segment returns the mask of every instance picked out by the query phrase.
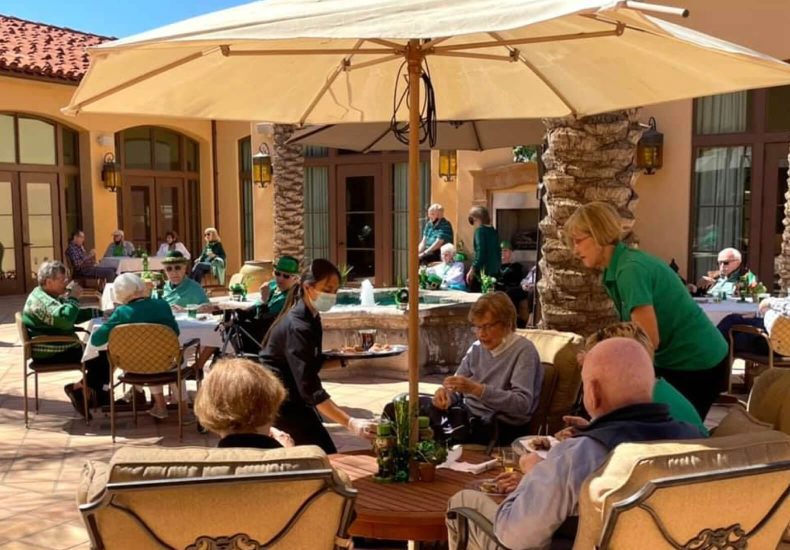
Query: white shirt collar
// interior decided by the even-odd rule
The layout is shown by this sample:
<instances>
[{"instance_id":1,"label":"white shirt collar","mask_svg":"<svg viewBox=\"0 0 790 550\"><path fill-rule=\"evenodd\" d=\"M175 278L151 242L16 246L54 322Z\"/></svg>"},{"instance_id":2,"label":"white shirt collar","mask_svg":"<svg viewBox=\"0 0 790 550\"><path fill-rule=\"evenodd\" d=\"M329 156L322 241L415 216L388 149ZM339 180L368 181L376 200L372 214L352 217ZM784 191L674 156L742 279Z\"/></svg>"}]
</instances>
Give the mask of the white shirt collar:
<instances>
[{"instance_id":1,"label":"white shirt collar","mask_svg":"<svg viewBox=\"0 0 790 550\"><path fill-rule=\"evenodd\" d=\"M497 357L506 351L516 340L518 336L514 331L507 336L503 340L500 345L489 351L493 357Z\"/></svg>"}]
</instances>

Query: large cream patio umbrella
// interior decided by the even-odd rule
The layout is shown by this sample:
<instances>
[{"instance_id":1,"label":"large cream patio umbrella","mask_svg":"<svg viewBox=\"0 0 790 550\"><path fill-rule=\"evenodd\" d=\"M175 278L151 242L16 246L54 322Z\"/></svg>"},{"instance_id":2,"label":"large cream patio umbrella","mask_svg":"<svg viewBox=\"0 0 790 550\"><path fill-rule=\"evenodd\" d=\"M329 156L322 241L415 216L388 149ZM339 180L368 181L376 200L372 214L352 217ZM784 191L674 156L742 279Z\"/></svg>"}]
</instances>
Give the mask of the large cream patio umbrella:
<instances>
[{"instance_id":1,"label":"large cream patio umbrella","mask_svg":"<svg viewBox=\"0 0 790 550\"><path fill-rule=\"evenodd\" d=\"M308 124L401 120L409 122L409 247L416 251L418 240L418 168L421 89L434 90L437 120L559 117L592 114L673 100L790 83L790 67L780 61L657 18L655 13L676 14L680 11L634 2L601 0L313 0L265 0L198 17L93 48L91 67L65 112L118 113ZM412 415L417 403L418 318L417 255L409 261L409 360ZM393 93L409 83L407 99L393 112Z\"/></svg>"}]
</instances>

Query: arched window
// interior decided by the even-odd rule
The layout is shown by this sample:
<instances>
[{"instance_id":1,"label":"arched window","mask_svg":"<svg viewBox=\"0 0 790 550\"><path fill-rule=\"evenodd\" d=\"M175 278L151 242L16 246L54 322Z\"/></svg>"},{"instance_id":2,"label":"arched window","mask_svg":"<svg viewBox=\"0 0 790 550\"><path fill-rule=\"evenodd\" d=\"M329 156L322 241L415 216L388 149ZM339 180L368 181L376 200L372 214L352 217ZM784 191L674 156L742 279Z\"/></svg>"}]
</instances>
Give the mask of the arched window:
<instances>
[{"instance_id":1,"label":"arched window","mask_svg":"<svg viewBox=\"0 0 790 550\"><path fill-rule=\"evenodd\" d=\"M0 113L0 293L28 292L35 284L34 276L41 262L62 258L62 251L71 232L81 226L79 155L79 133L57 122L19 113Z\"/></svg>"},{"instance_id":2,"label":"arched window","mask_svg":"<svg viewBox=\"0 0 790 550\"><path fill-rule=\"evenodd\" d=\"M197 142L175 131L159 127L143 126L128 129L116 134L116 148L122 168L122 187L119 196L119 226L124 229L127 239L150 254L155 252L168 231L175 231L190 251L199 250L201 239L199 192L199 146Z\"/></svg>"}]
</instances>

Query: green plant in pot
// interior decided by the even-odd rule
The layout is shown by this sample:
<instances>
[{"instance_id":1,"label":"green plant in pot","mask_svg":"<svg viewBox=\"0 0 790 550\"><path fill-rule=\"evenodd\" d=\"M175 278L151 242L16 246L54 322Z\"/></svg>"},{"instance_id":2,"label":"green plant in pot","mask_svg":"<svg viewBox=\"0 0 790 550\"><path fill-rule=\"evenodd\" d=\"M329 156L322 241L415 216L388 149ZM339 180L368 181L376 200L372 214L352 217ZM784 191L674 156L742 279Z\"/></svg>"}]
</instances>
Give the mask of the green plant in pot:
<instances>
[{"instance_id":1,"label":"green plant in pot","mask_svg":"<svg viewBox=\"0 0 790 550\"><path fill-rule=\"evenodd\" d=\"M447 456L447 449L445 445L434 440L424 440L418 442L414 449L414 456L417 461L421 480L428 482L434 481L436 466L446 460Z\"/></svg>"},{"instance_id":2,"label":"green plant in pot","mask_svg":"<svg viewBox=\"0 0 790 550\"><path fill-rule=\"evenodd\" d=\"M484 294L492 291L495 289L496 279L495 277L487 275L483 270L480 275L481 291Z\"/></svg>"}]
</instances>

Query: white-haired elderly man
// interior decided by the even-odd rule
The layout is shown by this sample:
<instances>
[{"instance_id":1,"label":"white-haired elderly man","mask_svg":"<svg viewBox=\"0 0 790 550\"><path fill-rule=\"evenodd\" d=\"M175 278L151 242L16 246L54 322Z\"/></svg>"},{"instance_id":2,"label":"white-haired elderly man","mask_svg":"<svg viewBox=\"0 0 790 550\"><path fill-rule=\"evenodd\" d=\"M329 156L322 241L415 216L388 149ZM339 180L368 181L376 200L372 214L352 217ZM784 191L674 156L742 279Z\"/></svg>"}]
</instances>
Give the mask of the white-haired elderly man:
<instances>
[{"instance_id":1,"label":"white-haired elderly man","mask_svg":"<svg viewBox=\"0 0 790 550\"><path fill-rule=\"evenodd\" d=\"M756 280L754 275L749 271L742 268L742 255L736 248L725 248L719 252L717 260L718 271L702 277L697 283L698 290L697 294L706 294L712 296L717 296L724 292L729 299L735 292L736 286L742 276L746 275L748 279L746 283L751 283Z\"/></svg>"},{"instance_id":2,"label":"white-haired elderly man","mask_svg":"<svg viewBox=\"0 0 790 550\"><path fill-rule=\"evenodd\" d=\"M169 304L165 300L152 299L146 296L146 287L140 277L132 273L124 273L116 278L113 287L116 300L121 304L112 314L91 336L91 344L97 347L106 346L111 331L117 326L133 323L152 323L165 325L170 328L178 335L180 331ZM158 419L166 419L168 414L162 387L150 387L154 405L149 411L150 415ZM185 388L181 388L179 392L179 399L183 401L187 400Z\"/></svg>"},{"instance_id":3,"label":"white-haired elderly man","mask_svg":"<svg viewBox=\"0 0 790 550\"><path fill-rule=\"evenodd\" d=\"M429 206L427 214L427 221L423 230L423 237L418 246L418 251L420 263L425 264L441 261L440 252L441 247L445 244L453 242L453 229L451 224L444 216L444 210L442 205L438 204L433 204Z\"/></svg>"},{"instance_id":4,"label":"white-haired elderly man","mask_svg":"<svg viewBox=\"0 0 790 550\"><path fill-rule=\"evenodd\" d=\"M23 322L30 336L74 336L74 343L44 344L32 347L31 354L34 361L38 363L80 363L82 359L82 348L77 339L75 325L90 320L93 309L81 309L79 300L82 290L76 283L69 284L69 273L64 264L58 261L47 261L40 265L37 275L38 285L27 298L22 313ZM89 386L97 385L101 387L100 381L109 368L105 356L86 362L86 376ZM84 416L83 395L80 382L73 384L68 384L63 388L77 412Z\"/></svg>"},{"instance_id":5,"label":"white-haired elderly man","mask_svg":"<svg viewBox=\"0 0 790 550\"><path fill-rule=\"evenodd\" d=\"M444 290L467 290L465 279L465 267L463 262L455 260L456 250L455 246L451 243L447 243L441 246L440 251L441 263L437 264L429 269L430 272L442 278L440 288Z\"/></svg>"}]
</instances>

